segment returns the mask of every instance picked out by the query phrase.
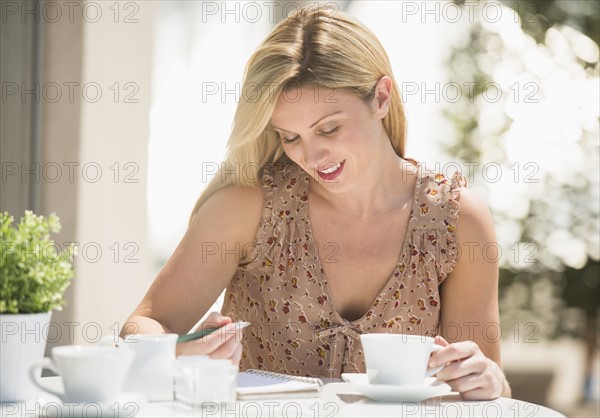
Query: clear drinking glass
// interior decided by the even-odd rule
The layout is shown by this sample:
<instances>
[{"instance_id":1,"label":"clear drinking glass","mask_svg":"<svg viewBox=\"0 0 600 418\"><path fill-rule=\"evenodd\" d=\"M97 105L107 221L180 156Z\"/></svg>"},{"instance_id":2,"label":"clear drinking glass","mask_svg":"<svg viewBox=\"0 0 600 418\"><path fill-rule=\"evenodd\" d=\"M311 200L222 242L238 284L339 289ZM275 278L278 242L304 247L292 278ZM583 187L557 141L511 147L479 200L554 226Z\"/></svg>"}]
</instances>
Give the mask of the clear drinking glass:
<instances>
[{"instance_id":1,"label":"clear drinking glass","mask_svg":"<svg viewBox=\"0 0 600 418\"><path fill-rule=\"evenodd\" d=\"M212 359L204 355L182 355L177 358L175 369L175 399L188 405L193 406L202 406L203 403L226 403L235 402L236 398L236 389L238 366L231 363L231 361L226 359Z\"/></svg>"}]
</instances>

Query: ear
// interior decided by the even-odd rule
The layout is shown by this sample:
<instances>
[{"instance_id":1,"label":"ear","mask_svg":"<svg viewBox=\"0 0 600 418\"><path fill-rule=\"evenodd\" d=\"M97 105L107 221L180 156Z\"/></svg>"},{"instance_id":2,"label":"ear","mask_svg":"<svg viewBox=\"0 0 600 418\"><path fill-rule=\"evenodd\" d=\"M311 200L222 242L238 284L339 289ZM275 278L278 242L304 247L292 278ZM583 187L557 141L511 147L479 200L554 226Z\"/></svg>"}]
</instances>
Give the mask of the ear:
<instances>
[{"instance_id":1,"label":"ear","mask_svg":"<svg viewBox=\"0 0 600 418\"><path fill-rule=\"evenodd\" d=\"M389 76L382 76L379 80L376 85L373 99L371 104L375 117L382 119L387 115L391 101L392 81Z\"/></svg>"}]
</instances>

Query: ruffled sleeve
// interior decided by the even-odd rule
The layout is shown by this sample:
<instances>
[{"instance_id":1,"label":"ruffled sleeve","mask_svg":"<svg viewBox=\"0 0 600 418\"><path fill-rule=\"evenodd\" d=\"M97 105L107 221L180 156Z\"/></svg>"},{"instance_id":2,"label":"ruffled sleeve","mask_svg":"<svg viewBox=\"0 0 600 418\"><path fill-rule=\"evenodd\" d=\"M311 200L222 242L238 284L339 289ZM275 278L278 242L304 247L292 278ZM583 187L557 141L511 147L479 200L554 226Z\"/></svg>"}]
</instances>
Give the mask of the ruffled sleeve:
<instances>
[{"instance_id":1,"label":"ruffled sleeve","mask_svg":"<svg viewBox=\"0 0 600 418\"><path fill-rule=\"evenodd\" d=\"M443 232L444 238L441 242L445 243L441 251L442 255L438 261L439 265L438 283L441 284L454 269L459 257L458 241L456 235L456 228L458 223L460 206L459 200L462 189L468 185L467 179L457 170L452 177L446 195L446 199L447 213L443 221L445 228Z\"/></svg>"},{"instance_id":2,"label":"ruffled sleeve","mask_svg":"<svg viewBox=\"0 0 600 418\"><path fill-rule=\"evenodd\" d=\"M268 229L272 226L273 220L273 197L276 191L277 186L275 181L274 172L276 167L272 164L266 164L262 170L262 181L261 186L263 194L263 205L262 216L256 235L255 244L250 252L244 257L240 259L238 266L245 266L258 258L259 254L259 243L265 242Z\"/></svg>"}]
</instances>

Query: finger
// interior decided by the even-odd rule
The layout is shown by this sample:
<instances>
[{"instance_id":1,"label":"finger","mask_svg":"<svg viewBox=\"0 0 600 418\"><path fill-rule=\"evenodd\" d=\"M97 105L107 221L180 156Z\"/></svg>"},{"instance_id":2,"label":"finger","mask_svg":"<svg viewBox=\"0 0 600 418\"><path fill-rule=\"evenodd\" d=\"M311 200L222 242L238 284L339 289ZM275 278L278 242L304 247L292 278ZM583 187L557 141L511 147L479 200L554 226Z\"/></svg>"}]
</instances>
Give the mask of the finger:
<instances>
[{"instance_id":1,"label":"finger","mask_svg":"<svg viewBox=\"0 0 600 418\"><path fill-rule=\"evenodd\" d=\"M212 333L199 339L183 343L184 344L189 344L191 349L198 353L206 354L210 354L227 341L231 339L240 341L240 337L234 338L239 334L234 323L228 323L228 324L218 329Z\"/></svg>"},{"instance_id":2,"label":"finger","mask_svg":"<svg viewBox=\"0 0 600 418\"><path fill-rule=\"evenodd\" d=\"M487 384L483 375L484 374L473 374L451 381L446 382L454 391L458 391L463 399L472 401L477 400L490 400L495 399L501 396L502 391Z\"/></svg>"},{"instance_id":3,"label":"finger","mask_svg":"<svg viewBox=\"0 0 600 418\"><path fill-rule=\"evenodd\" d=\"M454 390L462 394L479 388L483 388L484 384L484 380L481 373L472 374L456 379L444 381Z\"/></svg>"},{"instance_id":4,"label":"finger","mask_svg":"<svg viewBox=\"0 0 600 418\"><path fill-rule=\"evenodd\" d=\"M430 367L435 367L453 361L461 360L472 356L480 351L478 345L472 341L463 341L461 342L453 343L432 354L431 359L429 363Z\"/></svg>"},{"instance_id":5,"label":"finger","mask_svg":"<svg viewBox=\"0 0 600 418\"><path fill-rule=\"evenodd\" d=\"M243 329L236 328L235 334L234 332L231 338L211 353L209 355L213 358L226 358L231 359L233 363L237 365L241 359L242 345L241 345ZM227 328L236 326L232 324L225 327ZM235 355L238 357L234 359Z\"/></svg>"},{"instance_id":6,"label":"finger","mask_svg":"<svg viewBox=\"0 0 600 418\"><path fill-rule=\"evenodd\" d=\"M200 329L213 328L219 328L229 323L233 322L232 317L225 316L218 312L212 311L207 317L198 328Z\"/></svg>"},{"instance_id":7,"label":"finger","mask_svg":"<svg viewBox=\"0 0 600 418\"><path fill-rule=\"evenodd\" d=\"M434 340L434 344L435 343L444 347L448 346L450 343L440 335L437 335Z\"/></svg>"},{"instance_id":8,"label":"finger","mask_svg":"<svg viewBox=\"0 0 600 418\"><path fill-rule=\"evenodd\" d=\"M439 346L444 347L445 347L451 344L441 336L437 335L434 339L434 344L438 345L433 347L433 350L430 355L430 361L429 366L432 367L431 364L431 358L435 353L439 351L439 347L436 347Z\"/></svg>"},{"instance_id":9,"label":"finger","mask_svg":"<svg viewBox=\"0 0 600 418\"><path fill-rule=\"evenodd\" d=\"M241 360L243 349L243 348L242 344L239 344L231 358L232 363L239 366Z\"/></svg>"},{"instance_id":10,"label":"finger","mask_svg":"<svg viewBox=\"0 0 600 418\"><path fill-rule=\"evenodd\" d=\"M237 348L241 343L234 338L229 339L219 346L213 351L208 354L210 358L217 359L230 359L234 354Z\"/></svg>"},{"instance_id":11,"label":"finger","mask_svg":"<svg viewBox=\"0 0 600 418\"><path fill-rule=\"evenodd\" d=\"M439 380L446 381L457 379L467 375L481 373L485 370L486 366L485 360L476 355L469 358L462 360L449 363L439 372L435 375Z\"/></svg>"}]
</instances>

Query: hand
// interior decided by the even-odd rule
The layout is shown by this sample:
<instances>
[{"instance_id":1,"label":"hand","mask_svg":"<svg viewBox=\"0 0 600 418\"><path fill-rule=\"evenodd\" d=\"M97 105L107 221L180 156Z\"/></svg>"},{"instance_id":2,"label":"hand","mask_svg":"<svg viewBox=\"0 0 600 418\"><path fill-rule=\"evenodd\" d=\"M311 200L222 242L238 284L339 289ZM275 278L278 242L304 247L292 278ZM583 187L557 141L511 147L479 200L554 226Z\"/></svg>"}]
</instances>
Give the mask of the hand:
<instances>
[{"instance_id":1,"label":"hand","mask_svg":"<svg viewBox=\"0 0 600 418\"><path fill-rule=\"evenodd\" d=\"M463 341L450 344L442 336L437 336L434 342L444 347L431 355L429 366L433 368L446 363L445 368L436 375L437 379L450 385L453 391L459 392L464 400L489 400L498 398L502 395L506 386L506 379L500 367L493 361L485 356L474 341Z\"/></svg>"},{"instance_id":2,"label":"hand","mask_svg":"<svg viewBox=\"0 0 600 418\"><path fill-rule=\"evenodd\" d=\"M207 355L211 358L216 359L230 359L234 364L239 365L242 353L242 329L236 329L235 325L230 317L224 316L217 312L211 312L207 318L195 331L201 330L207 327L219 327L219 329L212 333L199 339L177 344L177 355Z\"/></svg>"}]
</instances>

